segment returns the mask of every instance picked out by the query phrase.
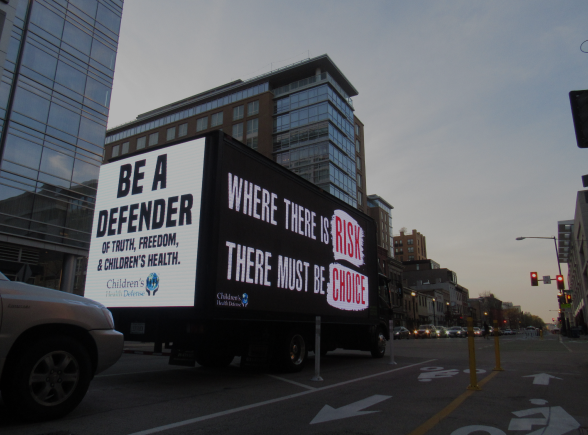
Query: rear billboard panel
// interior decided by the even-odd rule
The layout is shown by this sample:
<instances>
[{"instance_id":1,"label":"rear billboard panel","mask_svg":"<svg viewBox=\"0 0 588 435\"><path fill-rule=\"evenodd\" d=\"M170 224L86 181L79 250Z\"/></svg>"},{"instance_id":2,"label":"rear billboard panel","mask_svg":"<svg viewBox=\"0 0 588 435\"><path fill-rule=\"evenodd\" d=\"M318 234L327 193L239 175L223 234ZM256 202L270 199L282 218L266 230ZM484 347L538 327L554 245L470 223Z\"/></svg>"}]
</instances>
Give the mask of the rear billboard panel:
<instances>
[{"instance_id":1,"label":"rear billboard panel","mask_svg":"<svg viewBox=\"0 0 588 435\"><path fill-rule=\"evenodd\" d=\"M370 316L370 299L377 297L377 283L376 244L374 224L369 217L345 205L274 164L253 156L245 150L232 146L224 146L218 172L220 209L218 224L219 230L215 306L221 310L265 311L365 318Z\"/></svg>"},{"instance_id":2,"label":"rear billboard panel","mask_svg":"<svg viewBox=\"0 0 588 435\"><path fill-rule=\"evenodd\" d=\"M195 286L205 145L205 139L201 138L170 147L159 149L101 166L95 210L86 282L85 296L100 302L109 307L187 307L195 305Z\"/></svg>"}]
</instances>

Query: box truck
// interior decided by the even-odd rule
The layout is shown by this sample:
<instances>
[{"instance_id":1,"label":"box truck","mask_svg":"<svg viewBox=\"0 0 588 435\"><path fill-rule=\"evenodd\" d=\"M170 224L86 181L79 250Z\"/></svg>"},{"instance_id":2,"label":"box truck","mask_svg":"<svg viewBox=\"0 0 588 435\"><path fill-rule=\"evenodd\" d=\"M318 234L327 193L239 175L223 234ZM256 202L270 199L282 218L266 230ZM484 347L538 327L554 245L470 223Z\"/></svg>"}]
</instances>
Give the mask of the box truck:
<instances>
[{"instance_id":1,"label":"box truck","mask_svg":"<svg viewBox=\"0 0 588 435\"><path fill-rule=\"evenodd\" d=\"M315 318L321 316L321 353L338 348L370 351L375 358L383 357L389 334L390 301L386 280L378 271L376 225L370 217L220 131L216 131L195 139L156 148L148 148L109 162L101 167L92 232L85 295L106 305L113 313L117 328L128 340L171 344L170 364L221 366L230 364L235 356L241 356L241 365L277 364L289 371L302 370L309 351L315 350Z\"/></svg>"}]
</instances>

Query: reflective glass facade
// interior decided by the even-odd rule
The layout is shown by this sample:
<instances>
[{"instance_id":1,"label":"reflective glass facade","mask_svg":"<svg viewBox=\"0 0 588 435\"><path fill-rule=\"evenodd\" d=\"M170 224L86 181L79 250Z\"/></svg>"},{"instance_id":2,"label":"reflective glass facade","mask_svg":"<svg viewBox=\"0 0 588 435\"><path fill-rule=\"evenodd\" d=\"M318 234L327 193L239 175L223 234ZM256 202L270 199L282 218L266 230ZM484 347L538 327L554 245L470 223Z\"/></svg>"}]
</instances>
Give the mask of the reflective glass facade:
<instances>
[{"instance_id":1,"label":"reflective glass facade","mask_svg":"<svg viewBox=\"0 0 588 435\"><path fill-rule=\"evenodd\" d=\"M103 158L105 135L123 4L123 0L17 0L17 10L10 38L10 48L0 86L0 129L2 152L0 175L0 233L17 236L26 240L48 242L59 252L59 247L88 250L99 170Z\"/></svg>"},{"instance_id":2,"label":"reflective glass facade","mask_svg":"<svg viewBox=\"0 0 588 435\"><path fill-rule=\"evenodd\" d=\"M353 108L349 99L338 84L325 72L310 78L298 81L275 90L273 130L273 148L277 162L336 196L351 205L357 207L357 167L354 131L354 119Z\"/></svg>"}]
</instances>

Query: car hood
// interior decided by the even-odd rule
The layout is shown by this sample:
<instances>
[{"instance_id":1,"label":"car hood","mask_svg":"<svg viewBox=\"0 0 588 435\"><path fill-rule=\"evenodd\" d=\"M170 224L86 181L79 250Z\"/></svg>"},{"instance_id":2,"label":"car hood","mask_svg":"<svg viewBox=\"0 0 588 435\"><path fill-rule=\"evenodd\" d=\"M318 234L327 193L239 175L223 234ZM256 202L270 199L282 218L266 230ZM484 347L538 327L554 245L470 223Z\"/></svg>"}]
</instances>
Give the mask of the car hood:
<instances>
[{"instance_id":1,"label":"car hood","mask_svg":"<svg viewBox=\"0 0 588 435\"><path fill-rule=\"evenodd\" d=\"M0 296L6 296L10 295L17 296L21 299L35 301L57 301L74 305L80 305L97 308L103 308L103 305L93 300L76 295L61 291L14 281L0 281Z\"/></svg>"}]
</instances>

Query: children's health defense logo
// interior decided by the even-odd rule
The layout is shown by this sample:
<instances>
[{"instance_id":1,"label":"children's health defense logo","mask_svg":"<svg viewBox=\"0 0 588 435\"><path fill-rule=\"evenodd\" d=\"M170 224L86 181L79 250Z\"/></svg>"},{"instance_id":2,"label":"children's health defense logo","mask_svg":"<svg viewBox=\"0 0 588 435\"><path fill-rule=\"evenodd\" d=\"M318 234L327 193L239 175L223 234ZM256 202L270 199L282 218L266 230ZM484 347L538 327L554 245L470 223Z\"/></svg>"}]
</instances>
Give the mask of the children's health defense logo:
<instances>
[{"instance_id":1,"label":"children's health defense logo","mask_svg":"<svg viewBox=\"0 0 588 435\"><path fill-rule=\"evenodd\" d=\"M147 277L146 284L146 288L148 295L148 296L155 295L159 288L159 284L160 280L158 274L156 273L152 273Z\"/></svg>"}]
</instances>

